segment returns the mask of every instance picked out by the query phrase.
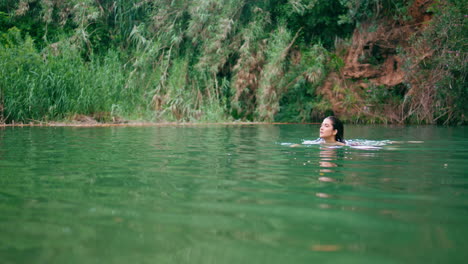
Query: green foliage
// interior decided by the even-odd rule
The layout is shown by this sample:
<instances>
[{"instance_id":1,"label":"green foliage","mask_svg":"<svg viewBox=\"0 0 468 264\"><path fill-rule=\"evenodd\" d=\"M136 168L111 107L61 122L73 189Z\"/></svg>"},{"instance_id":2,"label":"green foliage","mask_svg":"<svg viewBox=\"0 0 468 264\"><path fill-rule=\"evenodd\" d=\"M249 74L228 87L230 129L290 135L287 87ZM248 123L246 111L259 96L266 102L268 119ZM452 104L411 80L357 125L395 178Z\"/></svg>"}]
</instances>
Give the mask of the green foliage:
<instances>
[{"instance_id":1,"label":"green foliage","mask_svg":"<svg viewBox=\"0 0 468 264\"><path fill-rule=\"evenodd\" d=\"M277 1L276 7L272 11L272 15L273 19L282 22L287 21L287 27L290 31L295 32L301 31L299 42L306 44L309 43L319 43L328 48L333 48L334 42L336 37L347 37L352 31L354 26L350 23L338 24L339 18L347 14L347 8L339 1L300 0L289 0L287 1Z\"/></svg>"},{"instance_id":2,"label":"green foliage","mask_svg":"<svg viewBox=\"0 0 468 264\"><path fill-rule=\"evenodd\" d=\"M309 121L311 112L327 109L324 102L316 96L316 90L330 71L339 72L344 65L343 55L332 52L337 39L347 38L361 20L376 20L382 16L405 22L412 1L364 0L321 1L315 0L274 0L256 1L234 0L201 0L197 1L179 0L14 0L0 2L0 122L59 119L75 114L92 115L103 111L112 115L163 121L219 121L233 119L264 121ZM467 30L462 11L467 9L462 0L450 0L448 5L434 6L432 12L436 13L437 20L419 41L435 39L439 46L434 57L420 65L421 72L436 70L445 72L437 83L435 104L437 108L434 114L443 117L439 119L465 122L466 104L466 47L463 33ZM376 103L388 100L412 101L397 94L381 94L377 92L367 99ZM342 103L351 105L356 102L356 98L349 97Z\"/></svg>"},{"instance_id":3,"label":"green foliage","mask_svg":"<svg viewBox=\"0 0 468 264\"><path fill-rule=\"evenodd\" d=\"M279 110L279 100L284 90L284 77L286 70L286 57L291 47L292 41L291 43L292 37L286 28L280 26L272 35L271 40L266 49L266 59L267 61L260 76L259 85L256 96L256 99L258 106L256 110L256 115L259 120L273 121L275 115Z\"/></svg>"},{"instance_id":4,"label":"green foliage","mask_svg":"<svg viewBox=\"0 0 468 264\"><path fill-rule=\"evenodd\" d=\"M409 19L408 13L408 9L413 1L403 0L339 0L340 3L347 8L348 12L345 14L339 16L339 24L358 23L362 21L371 20L375 20L384 17L389 17L395 20L400 20L404 21Z\"/></svg>"},{"instance_id":5,"label":"green foliage","mask_svg":"<svg viewBox=\"0 0 468 264\"><path fill-rule=\"evenodd\" d=\"M72 113L90 114L97 111L118 111L134 115L130 109L134 108L136 112L145 112L146 119L183 121L204 120L224 120L230 111L234 117L261 120L274 120L280 108L280 100L290 87L301 90L311 83L302 77L305 73L306 63L290 62L292 44L305 45L319 39L327 39L329 44L336 34L343 34L343 30L335 23L336 17L346 11L335 3L321 3L317 1L262 1L252 2L240 0L171 1L167 0L151 1L135 0L129 1L19 0L12 3L0 3L1 19L9 24L1 29L6 30L15 24L21 25L19 32L24 36L31 36L28 47L23 43L14 46L3 45L4 54L20 52L36 56L37 60L31 63L39 77L25 70L17 73L26 76L17 90L19 94L31 94L30 98L37 96L37 102L12 99L8 88L3 99L9 120L46 119L59 118ZM10 75L6 74L3 80L5 84L11 86L15 69L12 65ZM106 78L105 66L115 73ZM1 59L7 64L13 58L5 56ZM18 108L12 108L13 101ZM122 103L122 98L130 102ZM100 75L92 77L92 73Z\"/></svg>"},{"instance_id":6,"label":"green foliage","mask_svg":"<svg viewBox=\"0 0 468 264\"><path fill-rule=\"evenodd\" d=\"M439 46L432 61L435 70L443 71L444 75L437 84L436 89L437 93L436 106L437 106L436 118L443 116L443 121L447 123L458 124L468 123L468 91L467 87L468 77L468 52L467 39L468 25L466 15L466 10L468 10L468 5L466 1L452 0L447 3L442 12L438 13L429 30L425 33L424 38L428 41L432 41L437 40Z\"/></svg>"},{"instance_id":7,"label":"green foliage","mask_svg":"<svg viewBox=\"0 0 468 264\"><path fill-rule=\"evenodd\" d=\"M257 106L256 100L256 96L259 83L259 77L264 66L265 60L266 39L269 37L265 29L270 27L271 22L269 14L260 9L255 9L252 13L252 21L245 26L240 32L240 46L237 52L237 61L232 69L234 76L230 91L231 97L230 103L232 114L235 119L242 119L253 120L255 111Z\"/></svg>"},{"instance_id":8,"label":"green foliage","mask_svg":"<svg viewBox=\"0 0 468 264\"><path fill-rule=\"evenodd\" d=\"M31 37L21 38L18 30L10 30L0 48L0 65L1 71L0 82L3 111L2 115L6 122L28 122L34 120L49 120L65 118L76 113L92 115L102 112L123 115L127 110L132 112L136 91L125 88L126 73L121 69L119 57L114 53L109 53L104 59L92 58L90 62L84 64L76 47L64 45L55 51L58 55L53 55L45 50L42 54L36 51Z\"/></svg>"},{"instance_id":9,"label":"green foliage","mask_svg":"<svg viewBox=\"0 0 468 264\"><path fill-rule=\"evenodd\" d=\"M275 121L288 122L302 122L311 121L311 113L317 106L319 99L316 95L316 89L322 82L328 72L327 65L330 55L321 45L318 44L313 46L309 49L301 52L297 52L298 61L290 65L290 69L284 78L286 84L284 87L285 92L283 94L280 101L280 111L275 117Z\"/></svg>"},{"instance_id":10,"label":"green foliage","mask_svg":"<svg viewBox=\"0 0 468 264\"><path fill-rule=\"evenodd\" d=\"M413 39L414 48L422 53L407 54L408 59L413 68L410 77L412 81L418 83L420 93L415 93L406 100L406 106L415 112L416 122L455 124L466 124L468 120L468 93L467 84L468 71L467 67L468 59L468 48L466 44L466 34L468 27L466 16L467 2L462 0L451 0L447 1L436 1L429 10L434 12L434 17L423 33ZM429 50L431 55L421 59ZM428 100L420 100L426 96L431 95Z\"/></svg>"}]
</instances>

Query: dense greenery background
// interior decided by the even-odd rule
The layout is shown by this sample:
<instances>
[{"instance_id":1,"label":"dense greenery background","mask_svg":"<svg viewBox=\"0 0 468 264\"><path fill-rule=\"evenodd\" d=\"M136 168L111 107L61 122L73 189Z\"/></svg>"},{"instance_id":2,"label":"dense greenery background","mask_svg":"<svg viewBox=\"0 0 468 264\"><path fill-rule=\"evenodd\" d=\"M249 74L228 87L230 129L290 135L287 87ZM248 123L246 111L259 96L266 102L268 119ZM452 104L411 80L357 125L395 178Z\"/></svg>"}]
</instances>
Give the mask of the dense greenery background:
<instances>
[{"instance_id":1,"label":"dense greenery background","mask_svg":"<svg viewBox=\"0 0 468 264\"><path fill-rule=\"evenodd\" d=\"M413 1L395 0L269 0L262 1L232 0L0 0L0 123L45 121L75 118L84 114L100 121L114 121L120 119L158 121L229 121L236 120L301 122L314 120L333 112L332 105L315 92L331 72L339 72L343 64L343 52L337 45L346 46L355 30L365 21L376 21L383 17L395 21L408 21L408 9ZM432 94L429 101L419 104L409 95L371 95L365 99L377 104L392 100L403 106L411 100L413 112L401 122L462 124L467 122L466 112L468 104L466 82L467 71L466 20L466 2L460 0L432 1L428 9L434 16L423 32L413 38L413 46L432 44L432 57L414 63L408 55L408 61L414 75L440 74L442 77L431 83L421 84L421 93L428 92ZM348 113L359 117L359 121L370 121L361 112Z\"/></svg>"}]
</instances>

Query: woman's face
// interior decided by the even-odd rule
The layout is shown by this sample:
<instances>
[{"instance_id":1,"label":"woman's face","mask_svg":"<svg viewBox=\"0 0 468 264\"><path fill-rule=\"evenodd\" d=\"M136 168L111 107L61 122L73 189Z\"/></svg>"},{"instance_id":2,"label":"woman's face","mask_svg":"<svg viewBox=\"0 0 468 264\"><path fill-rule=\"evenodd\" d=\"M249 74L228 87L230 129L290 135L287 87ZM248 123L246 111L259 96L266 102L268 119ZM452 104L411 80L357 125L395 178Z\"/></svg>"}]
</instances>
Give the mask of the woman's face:
<instances>
[{"instance_id":1,"label":"woman's face","mask_svg":"<svg viewBox=\"0 0 468 264\"><path fill-rule=\"evenodd\" d=\"M335 140L335 136L337 132L337 130L333 128L333 125L331 120L327 118L323 120L323 121L320 128L320 138L327 140L327 139L331 140Z\"/></svg>"}]
</instances>

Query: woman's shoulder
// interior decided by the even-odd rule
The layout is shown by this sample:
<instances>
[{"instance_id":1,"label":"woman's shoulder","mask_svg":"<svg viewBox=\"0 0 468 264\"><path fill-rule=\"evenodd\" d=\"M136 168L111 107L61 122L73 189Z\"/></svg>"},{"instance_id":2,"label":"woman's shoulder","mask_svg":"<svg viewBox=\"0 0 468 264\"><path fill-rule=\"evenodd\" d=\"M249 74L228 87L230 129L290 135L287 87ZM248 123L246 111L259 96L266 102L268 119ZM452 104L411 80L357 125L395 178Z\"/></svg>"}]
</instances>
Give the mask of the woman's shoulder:
<instances>
[{"instance_id":1,"label":"woman's shoulder","mask_svg":"<svg viewBox=\"0 0 468 264\"><path fill-rule=\"evenodd\" d=\"M344 142L337 141L332 143L326 143L325 141L321 141L323 142L319 143L327 146L345 146L348 145Z\"/></svg>"}]
</instances>

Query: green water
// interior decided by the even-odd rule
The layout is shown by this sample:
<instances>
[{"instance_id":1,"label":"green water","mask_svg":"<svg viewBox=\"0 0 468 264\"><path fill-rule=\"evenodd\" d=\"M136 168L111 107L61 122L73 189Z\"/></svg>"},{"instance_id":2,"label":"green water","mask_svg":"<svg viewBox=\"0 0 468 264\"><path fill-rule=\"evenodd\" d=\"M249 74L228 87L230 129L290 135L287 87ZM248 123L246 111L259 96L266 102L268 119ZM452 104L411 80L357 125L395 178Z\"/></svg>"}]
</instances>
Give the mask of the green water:
<instances>
[{"instance_id":1,"label":"green water","mask_svg":"<svg viewBox=\"0 0 468 264\"><path fill-rule=\"evenodd\" d=\"M85 128L0 128L0 263L465 263L468 256L468 128L365 126L346 126L345 137L363 145L373 145L373 149L359 149L347 146L340 148L328 148L318 145L304 145L292 149L289 144L317 139L318 125L204 125L196 126Z\"/></svg>"}]
</instances>

